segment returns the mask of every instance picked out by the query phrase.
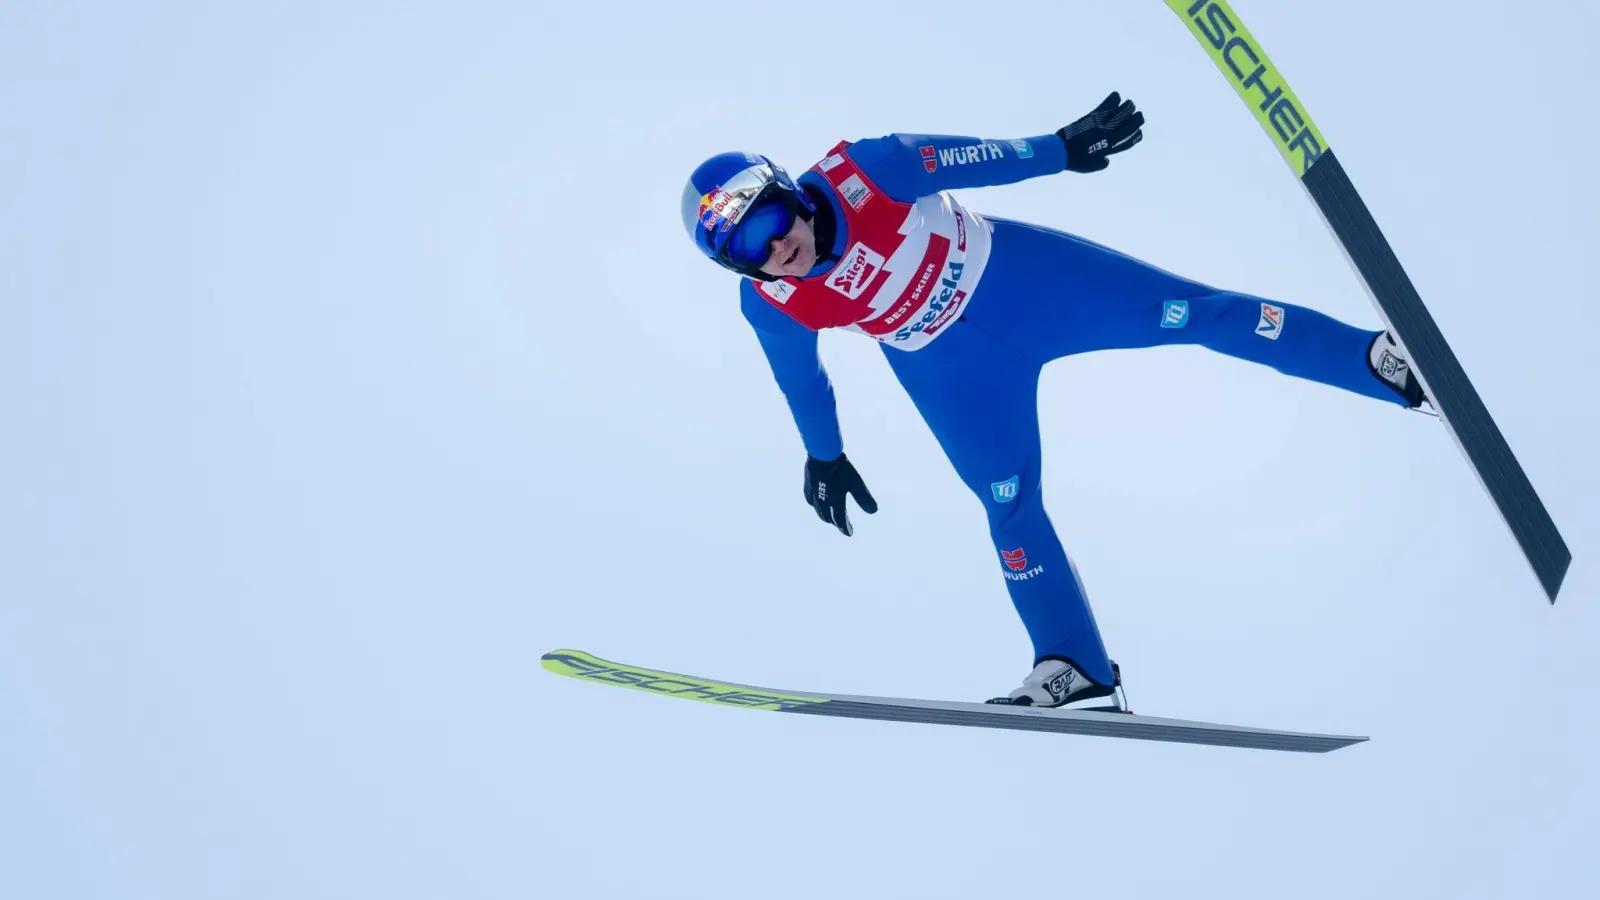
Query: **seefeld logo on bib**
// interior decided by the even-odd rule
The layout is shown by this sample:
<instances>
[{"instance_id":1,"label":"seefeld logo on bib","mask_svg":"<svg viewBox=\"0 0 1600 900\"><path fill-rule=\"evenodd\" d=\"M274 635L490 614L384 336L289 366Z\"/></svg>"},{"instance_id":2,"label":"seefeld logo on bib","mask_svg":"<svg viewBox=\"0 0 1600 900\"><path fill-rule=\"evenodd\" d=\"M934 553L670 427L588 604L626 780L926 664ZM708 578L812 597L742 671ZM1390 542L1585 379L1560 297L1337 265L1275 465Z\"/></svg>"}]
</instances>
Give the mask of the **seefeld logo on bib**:
<instances>
[{"instance_id":1,"label":"seefeld logo on bib","mask_svg":"<svg viewBox=\"0 0 1600 900\"><path fill-rule=\"evenodd\" d=\"M958 289L965 263L947 262L948 272L941 281L941 292L929 300L928 309L921 318L896 332L894 338L896 342L908 340L914 333L925 332L931 336L945 326L952 315L959 309L966 297L966 292Z\"/></svg>"}]
</instances>

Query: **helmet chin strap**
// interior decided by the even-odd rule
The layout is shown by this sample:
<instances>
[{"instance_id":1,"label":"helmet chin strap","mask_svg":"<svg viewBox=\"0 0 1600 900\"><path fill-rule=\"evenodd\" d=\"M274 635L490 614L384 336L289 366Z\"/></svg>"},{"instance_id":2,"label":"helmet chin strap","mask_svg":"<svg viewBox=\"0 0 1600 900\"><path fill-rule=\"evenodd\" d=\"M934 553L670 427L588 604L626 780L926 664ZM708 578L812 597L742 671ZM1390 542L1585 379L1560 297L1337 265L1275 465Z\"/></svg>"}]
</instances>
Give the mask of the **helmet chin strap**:
<instances>
[{"instance_id":1,"label":"helmet chin strap","mask_svg":"<svg viewBox=\"0 0 1600 900\"><path fill-rule=\"evenodd\" d=\"M803 204L800 213L812 226L817 263L836 261L841 258L832 251L837 235L837 220L831 206L821 192L809 185L800 185L802 191L806 193L811 202L809 211Z\"/></svg>"}]
</instances>

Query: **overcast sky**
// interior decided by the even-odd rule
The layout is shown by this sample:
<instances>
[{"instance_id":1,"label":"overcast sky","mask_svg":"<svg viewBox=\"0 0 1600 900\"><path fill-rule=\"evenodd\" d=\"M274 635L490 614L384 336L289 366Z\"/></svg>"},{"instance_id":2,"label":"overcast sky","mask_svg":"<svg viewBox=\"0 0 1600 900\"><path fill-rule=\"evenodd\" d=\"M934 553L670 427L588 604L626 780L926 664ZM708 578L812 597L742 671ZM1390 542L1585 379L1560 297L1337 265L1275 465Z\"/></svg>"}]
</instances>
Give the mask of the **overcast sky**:
<instances>
[{"instance_id":1,"label":"overcast sky","mask_svg":"<svg viewBox=\"0 0 1600 900\"><path fill-rule=\"evenodd\" d=\"M1580 897L1600 895L1595 826L1597 469L1596 138L1593 4L1380 2L1235 4L1338 152L1569 542L1576 562L1554 608L1439 422L1193 348L1095 354L1053 363L1041 386L1046 498L1139 713L1372 737L1326 757L750 713L586 685L541 672L540 653L571 646L630 663L792 690L979 700L1013 688L1032 663L981 516L869 339L824 335L848 450L883 507L845 540L802 505L800 439L737 305L734 277L695 256L677 221L683 178L710 153L749 148L801 171L837 141L907 131L1009 138L1053 132L1118 89L1147 113L1146 140L1105 172L960 193L972 209L1067 229L1207 283L1314 307L1367 328L1380 321L1298 183L1184 25L1160 3L914 4L108 3L27 0L0 5L0 897L140 900L419 898Z\"/></svg>"}]
</instances>

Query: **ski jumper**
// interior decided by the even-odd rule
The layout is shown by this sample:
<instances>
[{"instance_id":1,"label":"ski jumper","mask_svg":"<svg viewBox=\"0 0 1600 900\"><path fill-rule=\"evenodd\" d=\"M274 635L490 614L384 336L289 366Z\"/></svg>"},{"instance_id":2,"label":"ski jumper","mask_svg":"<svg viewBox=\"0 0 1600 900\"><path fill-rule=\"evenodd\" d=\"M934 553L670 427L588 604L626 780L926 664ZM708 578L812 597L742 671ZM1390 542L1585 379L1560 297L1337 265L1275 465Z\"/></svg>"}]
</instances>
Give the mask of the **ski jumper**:
<instances>
[{"instance_id":1,"label":"ski jumper","mask_svg":"<svg viewBox=\"0 0 1600 900\"><path fill-rule=\"evenodd\" d=\"M844 452L832 386L818 354L817 331L832 326L878 339L891 368L963 481L983 505L1005 587L1033 643L1035 662L1050 656L1067 658L1100 684L1112 683L1111 666L1078 574L1060 542L1043 504L1037 386L1043 365L1061 357L1097 350L1195 344L1299 377L1404 406L1404 398L1369 369L1368 348L1379 332L1359 329L1307 308L1205 286L1063 231L970 212L948 190L1006 184L1065 171L1065 148L1056 134L1006 141L937 135L894 134L840 145L796 181L831 206L837 225L835 240L808 275L774 282L740 279L741 307L760 343L810 456L830 461Z\"/></svg>"}]
</instances>

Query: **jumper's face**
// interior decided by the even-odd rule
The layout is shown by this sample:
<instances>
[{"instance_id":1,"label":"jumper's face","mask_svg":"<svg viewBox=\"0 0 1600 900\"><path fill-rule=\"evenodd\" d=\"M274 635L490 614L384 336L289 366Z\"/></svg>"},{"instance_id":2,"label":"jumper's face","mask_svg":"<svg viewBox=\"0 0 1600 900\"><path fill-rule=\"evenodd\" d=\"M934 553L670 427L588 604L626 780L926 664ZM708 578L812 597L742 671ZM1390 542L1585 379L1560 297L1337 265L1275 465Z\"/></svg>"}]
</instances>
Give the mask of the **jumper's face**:
<instances>
[{"instance_id":1,"label":"jumper's face","mask_svg":"<svg viewBox=\"0 0 1600 900\"><path fill-rule=\"evenodd\" d=\"M788 232L773 239L770 243L773 252L767 262L761 266L761 271L767 274L780 277L789 276L799 277L804 275L815 265L817 258L814 233L809 221L800 216L795 216L793 225Z\"/></svg>"}]
</instances>

